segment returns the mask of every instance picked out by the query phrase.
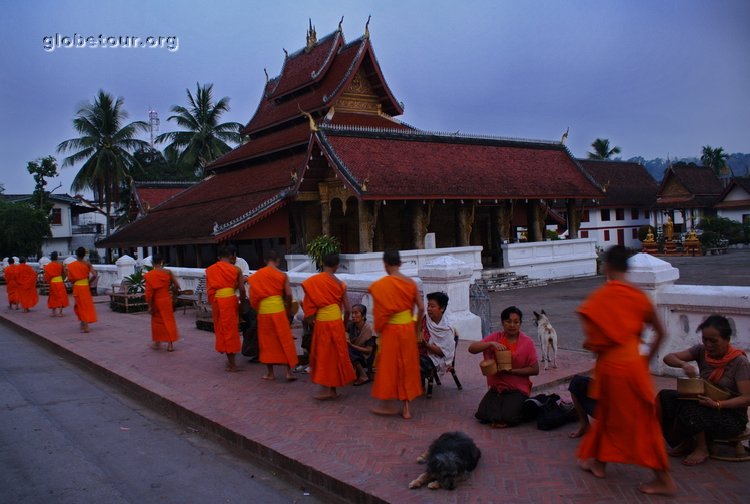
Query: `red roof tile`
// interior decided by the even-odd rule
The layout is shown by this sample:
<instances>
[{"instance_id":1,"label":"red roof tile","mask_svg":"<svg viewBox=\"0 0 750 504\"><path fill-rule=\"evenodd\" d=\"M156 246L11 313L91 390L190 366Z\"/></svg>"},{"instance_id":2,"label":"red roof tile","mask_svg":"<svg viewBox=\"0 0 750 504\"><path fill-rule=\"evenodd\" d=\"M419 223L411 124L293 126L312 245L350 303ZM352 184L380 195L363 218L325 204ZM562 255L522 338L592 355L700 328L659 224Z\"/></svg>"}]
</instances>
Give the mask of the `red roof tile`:
<instances>
[{"instance_id":1,"label":"red roof tile","mask_svg":"<svg viewBox=\"0 0 750 504\"><path fill-rule=\"evenodd\" d=\"M657 183L647 171L644 166L638 163L621 161L579 159L578 161L606 191L605 198L599 198L599 206L631 206L650 207L654 205L658 187Z\"/></svg>"},{"instance_id":2,"label":"red roof tile","mask_svg":"<svg viewBox=\"0 0 750 504\"><path fill-rule=\"evenodd\" d=\"M156 184L146 183L135 183L135 196L138 200L141 207L147 212L168 199L183 191L195 183Z\"/></svg>"},{"instance_id":3,"label":"red roof tile","mask_svg":"<svg viewBox=\"0 0 750 504\"><path fill-rule=\"evenodd\" d=\"M305 119L304 122L252 139L217 159L208 166L207 171L221 169L240 162L250 160L256 157L287 149L294 146L305 145L309 142L310 134L309 122Z\"/></svg>"},{"instance_id":4,"label":"red roof tile","mask_svg":"<svg viewBox=\"0 0 750 504\"><path fill-rule=\"evenodd\" d=\"M332 163L337 166L351 186L359 193L365 180L367 190L361 193L364 199L417 199L421 198L514 199L537 198L550 199L573 198L597 198L603 195L588 174L583 171L564 146L558 143L499 139L360 128L329 127L322 127L315 137Z\"/></svg>"},{"instance_id":5,"label":"red roof tile","mask_svg":"<svg viewBox=\"0 0 750 504\"><path fill-rule=\"evenodd\" d=\"M340 31L336 31L320 40L307 52L303 48L285 59L280 75L275 80L275 86L266 97L270 98L279 98L302 87L312 84L321 78L333 60L335 53L343 43L343 36Z\"/></svg>"}]
</instances>

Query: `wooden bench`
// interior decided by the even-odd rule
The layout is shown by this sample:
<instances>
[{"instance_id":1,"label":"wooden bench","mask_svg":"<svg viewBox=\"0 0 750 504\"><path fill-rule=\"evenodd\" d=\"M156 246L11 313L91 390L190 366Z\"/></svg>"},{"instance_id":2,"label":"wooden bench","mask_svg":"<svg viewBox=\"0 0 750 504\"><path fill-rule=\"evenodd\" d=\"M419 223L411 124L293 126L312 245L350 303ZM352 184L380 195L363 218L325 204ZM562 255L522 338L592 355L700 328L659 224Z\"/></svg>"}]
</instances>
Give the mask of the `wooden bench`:
<instances>
[{"instance_id":1,"label":"wooden bench","mask_svg":"<svg viewBox=\"0 0 750 504\"><path fill-rule=\"evenodd\" d=\"M727 461L746 461L750 460L750 451L745 447L744 442L750 440L750 429L746 429L744 432L735 437L726 439L714 439L709 445L710 458ZM717 445L725 445L733 448L733 453L730 455L728 450L721 451Z\"/></svg>"},{"instance_id":2,"label":"wooden bench","mask_svg":"<svg viewBox=\"0 0 750 504\"><path fill-rule=\"evenodd\" d=\"M147 310L147 306L145 302L145 295L143 292L137 293L129 293L130 283L125 280L118 285L113 285L110 295L110 306L113 310L115 305L120 305L124 308L124 312L128 313Z\"/></svg>"}]
</instances>

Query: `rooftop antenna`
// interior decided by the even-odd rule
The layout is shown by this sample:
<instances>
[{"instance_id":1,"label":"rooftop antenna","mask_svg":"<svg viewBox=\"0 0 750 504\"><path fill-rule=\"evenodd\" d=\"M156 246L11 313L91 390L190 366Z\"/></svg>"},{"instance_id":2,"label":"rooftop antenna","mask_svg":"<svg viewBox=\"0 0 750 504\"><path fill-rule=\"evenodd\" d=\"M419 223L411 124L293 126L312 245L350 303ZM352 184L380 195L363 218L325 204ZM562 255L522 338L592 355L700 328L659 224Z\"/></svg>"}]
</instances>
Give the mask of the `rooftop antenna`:
<instances>
[{"instance_id":1,"label":"rooftop antenna","mask_svg":"<svg viewBox=\"0 0 750 504\"><path fill-rule=\"evenodd\" d=\"M158 114L154 109L150 109L148 114L149 116L150 141L150 143L152 150L154 147L155 133L158 133L159 129L160 120L159 119Z\"/></svg>"}]
</instances>

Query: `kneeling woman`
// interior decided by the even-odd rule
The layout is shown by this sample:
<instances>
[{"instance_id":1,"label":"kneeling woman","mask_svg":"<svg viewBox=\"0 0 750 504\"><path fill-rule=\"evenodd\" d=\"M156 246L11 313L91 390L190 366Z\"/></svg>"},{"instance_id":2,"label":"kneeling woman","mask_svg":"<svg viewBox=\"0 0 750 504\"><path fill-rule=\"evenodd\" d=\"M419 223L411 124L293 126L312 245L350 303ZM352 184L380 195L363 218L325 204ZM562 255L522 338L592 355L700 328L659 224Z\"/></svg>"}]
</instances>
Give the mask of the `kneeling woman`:
<instances>
[{"instance_id":1,"label":"kneeling woman","mask_svg":"<svg viewBox=\"0 0 750 504\"><path fill-rule=\"evenodd\" d=\"M671 367L681 368L688 377L700 377L731 393L730 399L716 401L700 394L697 401L679 400L675 390L663 390L657 395L662 413L662 428L667 441L673 448L669 453L674 456L685 456L681 463L690 466L702 463L708 459L707 438L725 438L735 436L743 432L748 421L747 409L750 404L750 363L745 353L729 344L732 331L728 320L724 316L710 315L698 328L702 335L702 342L685 350L668 354L662 361ZM693 366L690 361L695 361L698 369Z\"/></svg>"},{"instance_id":2,"label":"kneeling woman","mask_svg":"<svg viewBox=\"0 0 750 504\"><path fill-rule=\"evenodd\" d=\"M471 344L468 349L471 354L483 353L485 359L495 359L495 350L511 350L512 369L500 371L493 375L487 376L488 391L481 401L475 416L483 423L490 423L496 429L516 425L522 421L522 402L529 397L531 389L530 376L539 375L539 368L534 341L520 331L522 320L522 312L515 305L505 309L501 315L503 330L489 335L482 340Z\"/></svg>"}]
</instances>

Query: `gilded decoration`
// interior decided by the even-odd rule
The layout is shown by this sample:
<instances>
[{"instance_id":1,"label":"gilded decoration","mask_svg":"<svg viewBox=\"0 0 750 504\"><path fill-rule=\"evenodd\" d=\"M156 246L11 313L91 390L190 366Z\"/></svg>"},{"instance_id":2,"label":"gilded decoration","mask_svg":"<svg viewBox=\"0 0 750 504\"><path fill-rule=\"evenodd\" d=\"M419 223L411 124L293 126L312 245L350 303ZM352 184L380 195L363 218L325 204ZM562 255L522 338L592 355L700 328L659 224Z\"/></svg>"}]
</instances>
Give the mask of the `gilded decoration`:
<instances>
[{"instance_id":1,"label":"gilded decoration","mask_svg":"<svg viewBox=\"0 0 750 504\"><path fill-rule=\"evenodd\" d=\"M368 80L360 70L354 77L348 89L340 97L335 104L336 109L340 111L359 112L378 114L381 112L382 106L377 95L372 89Z\"/></svg>"},{"instance_id":2,"label":"gilded decoration","mask_svg":"<svg viewBox=\"0 0 750 504\"><path fill-rule=\"evenodd\" d=\"M337 198L342 202L342 211L345 216L347 213L347 201L349 197L353 196L353 193L346 188L341 181L333 180L335 181L323 182L319 184L320 201L328 204L330 210L330 203Z\"/></svg>"}]
</instances>

